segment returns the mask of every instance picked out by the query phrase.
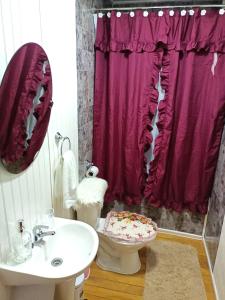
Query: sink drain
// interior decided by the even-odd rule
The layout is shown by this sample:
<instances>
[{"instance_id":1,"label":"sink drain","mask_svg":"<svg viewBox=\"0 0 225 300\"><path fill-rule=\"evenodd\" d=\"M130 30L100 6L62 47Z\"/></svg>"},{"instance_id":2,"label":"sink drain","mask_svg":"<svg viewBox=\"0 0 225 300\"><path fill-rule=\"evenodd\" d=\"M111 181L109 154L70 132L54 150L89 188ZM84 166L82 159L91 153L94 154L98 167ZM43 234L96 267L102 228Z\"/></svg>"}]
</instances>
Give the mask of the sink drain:
<instances>
[{"instance_id":1,"label":"sink drain","mask_svg":"<svg viewBox=\"0 0 225 300\"><path fill-rule=\"evenodd\" d=\"M51 261L51 265L55 267L59 266L63 263L63 259L61 258L55 258Z\"/></svg>"}]
</instances>

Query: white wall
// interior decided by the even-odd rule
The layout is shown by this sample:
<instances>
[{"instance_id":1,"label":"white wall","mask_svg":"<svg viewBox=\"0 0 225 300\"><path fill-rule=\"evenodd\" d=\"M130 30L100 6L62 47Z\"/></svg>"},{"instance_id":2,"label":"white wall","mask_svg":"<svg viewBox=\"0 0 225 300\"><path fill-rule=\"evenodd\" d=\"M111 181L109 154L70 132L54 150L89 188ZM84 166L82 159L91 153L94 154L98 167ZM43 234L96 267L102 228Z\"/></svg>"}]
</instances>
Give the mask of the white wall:
<instances>
[{"instance_id":1,"label":"white wall","mask_svg":"<svg viewBox=\"0 0 225 300\"><path fill-rule=\"evenodd\" d=\"M1 166L0 171L0 242L2 255L2 259L9 244L9 234L10 228L15 228L15 221L22 217L30 230L34 224L42 221L43 215L47 208L51 207L52 196L54 163L58 155L54 137L57 131L70 138L72 146L77 161L78 161L77 140L77 111L76 96L77 92L76 87L76 41L75 18L75 0L63 0L59 1L43 0L0 0L0 81L7 65L15 51L26 42L35 42L41 45L47 53L51 66L53 81L53 99L54 105L52 111L48 132L40 152L34 163L25 171L18 175L14 175L7 173Z\"/></svg>"},{"instance_id":2,"label":"white wall","mask_svg":"<svg viewBox=\"0 0 225 300\"><path fill-rule=\"evenodd\" d=\"M75 0L68 0L54 1L54 7L52 0L39 0L41 4L40 10L42 29L42 44L49 58L53 76L53 97L54 105L52 111L51 119L48 132L49 134L49 147L52 173L53 173L55 164L58 157L59 152L55 144L55 135L58 131L64 136L68 136L70 139L73 151L78 165L78 136L77 113L77 82L76 47L76 39ZM70 213L64 210L62 205L62 210L60 216L69 217ZM65 147L62 149L66 150L67 145L65 142ZM52 188L53 186L53 175L52 177Z\"/></svg>"}]
</instances>

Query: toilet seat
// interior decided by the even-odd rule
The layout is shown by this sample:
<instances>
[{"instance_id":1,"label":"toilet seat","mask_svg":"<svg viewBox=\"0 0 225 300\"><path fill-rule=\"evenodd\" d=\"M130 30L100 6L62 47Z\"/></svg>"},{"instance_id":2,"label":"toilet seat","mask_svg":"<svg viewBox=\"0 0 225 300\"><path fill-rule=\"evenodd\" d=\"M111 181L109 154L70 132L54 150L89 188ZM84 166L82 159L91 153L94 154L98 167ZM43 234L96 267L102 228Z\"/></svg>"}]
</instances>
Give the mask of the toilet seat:
<instances>
[{"instance_id":1,"label":"toilet seat","mask_svg":"<svg viewBox=\"0 0 225 300\"><path fill-rule=\"evenodd\" d=\"M141 241L141 243L150 241L155 238L157 230L157 226L155 222L153 222L151 218L148 218L143 215L128 211L117 211L111 210L107 215L106 220L105 218L104 234L112 238L124 241L131 244L136 244Z\"/></svg>"},{"instance_id":2,"label":"toilet seat","mask_svg":"<svg viewBox=\"0 0 225 300\"><path fill-rule=\"evenodd\" d=\"M99 218L97 224L96 230L98 234L99 238L99 249L97 253L96 263L100 268L104 270L128 275L133 274L139 271L141 267L141 263L138 251L149 244L151 240L145 241L147 240L137 241L127 241L120 239L115 238L108 235L104 232L106 218ZM156 236L157 232L152 238L152 241Z\"/></svg>"},{"instance_id":3,"label":"toilet seat","mask_svg":"<svg viewBox=\"0 0 225 300\"><path fill-rule=\"evenodd\" d=\"M113 237L112 237L108 235L104 232L104 228L106 219L104 218L99 218L97 224L97 226L96 231L101 234L103 235L112 241L117 244L120 244L126 246L126 245L132 247L130 246L138 245L142 245L142 244L147 242L143 241L136 241L128 242L128 241Z\"/></svg>"}]
</instances>

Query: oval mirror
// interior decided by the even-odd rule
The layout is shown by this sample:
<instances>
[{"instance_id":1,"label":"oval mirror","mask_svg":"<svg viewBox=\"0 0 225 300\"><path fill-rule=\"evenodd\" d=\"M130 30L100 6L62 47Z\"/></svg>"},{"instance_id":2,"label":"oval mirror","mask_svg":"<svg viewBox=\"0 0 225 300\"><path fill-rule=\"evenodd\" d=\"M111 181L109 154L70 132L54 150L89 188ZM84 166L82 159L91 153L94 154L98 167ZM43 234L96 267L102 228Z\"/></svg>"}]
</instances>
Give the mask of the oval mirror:
<instances>
[{"instance_id":1,"label":"oval mirror","mask_svg":"<svg viewBox=\"0 0 225 300\"><path fill-rule=\"evenodd\" d=\"M0 157L4 166L9 172L17 174L26 169L32 163L43 143L49 122L52 104L52 84L51 71L47 55L43 49L37 43L27 43L18 50L12 58L7 68L3 77L0 89Z\"/></svg>"}]
</instances>

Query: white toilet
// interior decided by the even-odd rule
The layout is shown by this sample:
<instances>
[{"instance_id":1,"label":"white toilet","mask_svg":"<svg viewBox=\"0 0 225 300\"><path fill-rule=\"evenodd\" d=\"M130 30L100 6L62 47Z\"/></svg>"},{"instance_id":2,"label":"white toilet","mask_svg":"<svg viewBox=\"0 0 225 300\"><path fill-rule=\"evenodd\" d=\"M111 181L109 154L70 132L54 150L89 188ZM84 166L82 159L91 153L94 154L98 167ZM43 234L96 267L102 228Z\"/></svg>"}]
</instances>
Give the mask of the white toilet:
<instances>
[{"instance_id":1,"label":"white toilet","mask_svg":"<svg viewBox=\"0 0 225 300\"><path fill-rule=\"evenodd\" d=\"M107 189L108 185L106 181L100 178L94 177L90 178L84 178L78 186L77 189L77 202L75 208L77 212L77 219L89 224L97 230L100 242L97 254L97 258L96 262L100 268L109 271L125 274L133 274L139 271L141 264L138 251L139 250L147 245L151 241L136 241L132 242L108 236L104 231L105 222L106 218L100 218L101 211L103 204L104 195ZM157 232L155 232L151 239L155 238Z\"/></svg>"}]
</instances>

